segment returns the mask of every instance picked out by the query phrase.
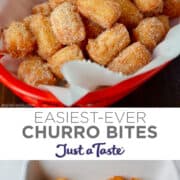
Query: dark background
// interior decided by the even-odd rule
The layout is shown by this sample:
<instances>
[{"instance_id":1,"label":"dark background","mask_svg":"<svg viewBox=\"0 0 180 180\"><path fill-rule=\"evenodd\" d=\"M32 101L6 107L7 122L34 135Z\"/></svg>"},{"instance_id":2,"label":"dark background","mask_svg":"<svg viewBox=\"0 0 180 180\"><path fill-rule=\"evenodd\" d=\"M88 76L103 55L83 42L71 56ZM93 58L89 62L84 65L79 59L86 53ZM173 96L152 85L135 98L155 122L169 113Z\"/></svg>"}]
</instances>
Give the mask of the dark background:
<instances>
[{"instance_id":1,"label":"dark background","mask_svg":"<svg viewBox=\"0 0 180 180\"><path fill-rule=\"evenodd\" d=\"M175 60L162 71L140 87L128 96L126 97L122 100L113 105L113 107L180 107L180 57L179 57ZM13 107L13 106L17 107L28 106L18 98L12 94L9 90L2 85L0 85L0 105L3 107Z\"/></svg>"}]
</instances>

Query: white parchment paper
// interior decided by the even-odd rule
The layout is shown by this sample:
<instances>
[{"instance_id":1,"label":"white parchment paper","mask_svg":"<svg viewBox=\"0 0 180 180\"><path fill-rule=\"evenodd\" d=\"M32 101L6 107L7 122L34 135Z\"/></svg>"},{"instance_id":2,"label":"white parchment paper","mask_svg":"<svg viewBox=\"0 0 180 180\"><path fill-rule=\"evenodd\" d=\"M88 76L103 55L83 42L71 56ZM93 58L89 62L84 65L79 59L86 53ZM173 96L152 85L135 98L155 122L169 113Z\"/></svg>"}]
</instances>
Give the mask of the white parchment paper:
<instances>
[{"instance_id":1,"label":"white parchment paper","mask_svg":"<svg viewBox=\"0 0 180 180\"><path fill-rule=\"evenodd\" d=\"M103 67L89 61L72 61L64 65L60 70L69 84L69 88L51 86L47 86L41 85L39 88L50 91L53 94L63 103L67 106L71 106L72 105L90 92L93 91L100 86L112 86L127 79L131 78L138 75L153 69L167 62L172 60L180 54L180 17L171 22L172 27L163 42L159 44L157 48L154 50L152 62L147 65L143 68L134 74L130 76L124 76L124 75L111 72ZM13 20L17 20L21 18L30 13L30 10L33 5L45 0L33 0L29 1L23 0L2 0L0 3L0 28L6 26ZM10 56L5 56L0 62L2 64L11 72L16 75L17 68L21 60L14 61Z\"/></svg>"},{"instance_id":2,"label":"white parchment paper","mask_svg":"<svg viewBox=\"0 0 180 180\"><path fill-rule=\"evenodd\" d=\"M147 65L134 74L129 76L126 76L118 73L114 73L103 67L95 63L88 61L72 61L65 64L60 71L62 71L63 75L70 85L70 87L66 88L57 87L49 86L40 86L40 88L50 91L53 94L62 102L68 106L72 105L77 101L86 95L100 86L112 86L118 83L128 79L144 73L162 65L167 62L172 60L177 57L180 53L180 26L179 21L175 20L177 25L173 26L167 35L163 42L160 43L156 48L153 53L153 60Z\"/></svg>"}]
</instances>

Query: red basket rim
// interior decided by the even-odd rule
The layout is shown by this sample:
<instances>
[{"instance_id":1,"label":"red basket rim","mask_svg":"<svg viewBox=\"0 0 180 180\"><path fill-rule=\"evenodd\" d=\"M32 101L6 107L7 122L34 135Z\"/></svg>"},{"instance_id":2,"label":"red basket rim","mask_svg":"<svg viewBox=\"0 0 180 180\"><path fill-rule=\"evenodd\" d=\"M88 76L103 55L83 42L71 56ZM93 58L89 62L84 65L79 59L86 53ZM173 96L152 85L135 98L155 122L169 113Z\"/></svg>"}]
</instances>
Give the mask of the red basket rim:
<instances>
[{"instance_id":1,"label":"red basket rim","mask_svg":"<svg viewBox=\"0 0 180 180\"><path fill-rule=\"evenodd\" d=\"M60 101L50 92L33 87L19 80L5 69L1 63L0 65L0 81L10 89L15 92L17 92L21 94L23 94L32 98L34 98L40 101L52 104L59 104L63 105L64 104ZM91 92L84 97L82 99L75 103L76 106L80 106L84 104L91 104L98 101L99 100L114 96L118 93L118 89L122 88L127 86L125 85L131 81L134 81L138 79L141 79L141 83L145 81L149 78L151 77L165 67L168 63L165 63L159 67L132 78L119 83L116 85L109 87L108 87ZM2 54L1 56L0 58L2 58Z\"/></svg>"}]
</instances>

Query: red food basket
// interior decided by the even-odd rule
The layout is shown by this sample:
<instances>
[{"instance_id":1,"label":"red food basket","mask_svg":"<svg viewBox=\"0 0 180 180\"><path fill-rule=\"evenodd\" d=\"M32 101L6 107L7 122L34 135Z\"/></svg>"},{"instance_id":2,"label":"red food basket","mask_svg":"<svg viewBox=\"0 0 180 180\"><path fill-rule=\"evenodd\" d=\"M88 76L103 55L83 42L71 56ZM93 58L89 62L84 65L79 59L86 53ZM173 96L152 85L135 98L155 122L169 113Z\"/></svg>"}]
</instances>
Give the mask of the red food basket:
<instances>
[{"instance_id":1,"label":"red food basket","mask_svg":"<svg viewBox=\"0 0 180 180\"><path fill-rule=\"evenodd\" d=\"M107 107L120 100L124 97L130 93L165 67L168 63L165 64L157 68L140 75L137 76L128 80L122 82L114 86L98 90L95 91L90 93L73 105L73 107ZM24 101L29 104L35 107L65 107L65 105L61 102L53 95L50 92L38 89L28 85L23 82L19 80L6 70L3 66L4 65L0 65L0 82L1 82L10 89L19 97Z\"/></svg>"}]
</instances>

